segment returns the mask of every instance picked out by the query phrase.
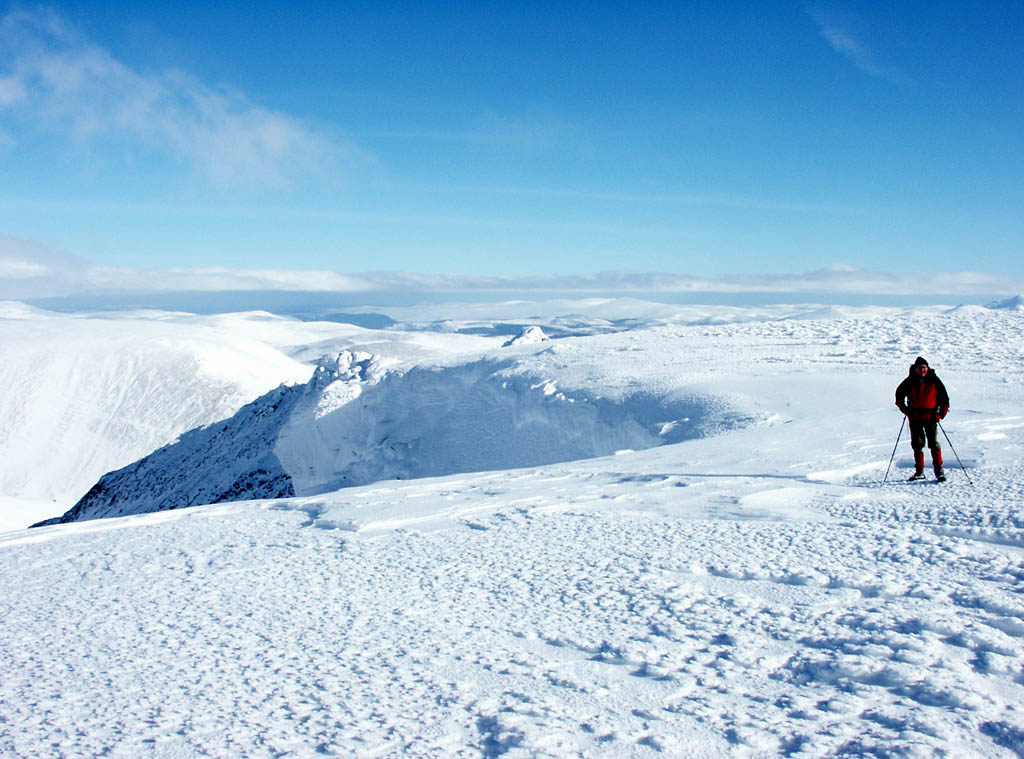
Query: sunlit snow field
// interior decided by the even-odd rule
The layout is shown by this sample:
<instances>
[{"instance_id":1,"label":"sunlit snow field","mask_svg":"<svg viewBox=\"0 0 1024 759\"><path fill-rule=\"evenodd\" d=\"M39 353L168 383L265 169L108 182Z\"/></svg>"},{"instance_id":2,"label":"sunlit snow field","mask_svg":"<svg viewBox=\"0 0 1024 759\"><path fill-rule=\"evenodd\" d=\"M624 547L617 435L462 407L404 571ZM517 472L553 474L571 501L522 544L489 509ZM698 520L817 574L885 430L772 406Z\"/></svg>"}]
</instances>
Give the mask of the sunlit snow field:
<instances>
[{"instance_id":1,"label":"sunlit snow field","mask_svg":"<svg viewBox=\"0 0 1024 759\"><path fill-rule=\"evenodd\" d=\"M387 330L250 313L199 316L174 312L52 313L12 302L0 306L0 574L0 754L23 757L935 757L1024 757L1024 311L978 307L683 306L598 299L392 309ZM881 485L902 422L892 392L916 356L924 354L949 389L953 407L944 422L947 483L905 481L912 463L905 429L885 486ZM276 463L297 495L183 508L188 491L242 465L241 440ZM103 508L77 522L26 530L28 524L66 512L103 476L173 442ZM555 339L509 340L532 324Z\"/></svg>"}]
</instances>

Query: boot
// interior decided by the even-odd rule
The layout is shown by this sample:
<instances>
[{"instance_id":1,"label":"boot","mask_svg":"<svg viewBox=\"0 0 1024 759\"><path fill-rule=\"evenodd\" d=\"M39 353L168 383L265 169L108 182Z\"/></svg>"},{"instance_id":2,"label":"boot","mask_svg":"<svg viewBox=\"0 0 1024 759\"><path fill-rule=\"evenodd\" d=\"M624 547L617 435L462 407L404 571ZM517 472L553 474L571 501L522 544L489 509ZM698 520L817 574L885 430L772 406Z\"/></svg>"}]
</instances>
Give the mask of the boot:
<instances>
[{"instance_id":1,"label":"boot","mask_svg":"<svg viewBox=\"0 0 1024 759\"><path fill-rule=\"evenodd\" d=\"M937 448L931 450L933 467L935 476L938 482L944 482L946 479L943 468L942 450Z\"/></svg>"},{"instance_id":2,"label":"boot","mask_svg":"<svg viewBox=\"0 0 1024 759\"><path fill-rule=\"evenodd\" d=\"M915 469L915 473L910 477L908 481L911 481L924 479L924 455L923 450L919 451L914 451Z\"/></svg>"}]
</instances>

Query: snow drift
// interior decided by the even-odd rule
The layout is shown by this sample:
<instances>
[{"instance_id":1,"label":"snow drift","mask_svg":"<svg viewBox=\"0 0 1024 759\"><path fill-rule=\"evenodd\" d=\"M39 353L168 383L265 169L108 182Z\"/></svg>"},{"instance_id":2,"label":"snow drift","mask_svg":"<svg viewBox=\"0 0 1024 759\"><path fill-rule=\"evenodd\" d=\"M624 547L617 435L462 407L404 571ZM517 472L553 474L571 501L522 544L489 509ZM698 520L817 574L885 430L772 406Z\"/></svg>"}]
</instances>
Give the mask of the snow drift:
<instances>
[{"instance_id":1,"label":"snow drift","mask_svg":"<svg viewBox=\"0 0 1024 759\"><path fill-rule=\"evenodd\" d=\"M621 450L637 450L702 436L751 421L713 397L673 393L658 395L647 389L612 398L560 390L554 380L537 377L521 359L484 359L451 366L417 366L405 371L388 370L370 353L346 351L320 361L307 384L280 387L248 404L227 420L183 434L178 441L102 478L64 516L39 523L52 524L240 500L313 495L382 480L421 478L466 472L519 468L609 455Z\"/></svg>"}]
</instances>

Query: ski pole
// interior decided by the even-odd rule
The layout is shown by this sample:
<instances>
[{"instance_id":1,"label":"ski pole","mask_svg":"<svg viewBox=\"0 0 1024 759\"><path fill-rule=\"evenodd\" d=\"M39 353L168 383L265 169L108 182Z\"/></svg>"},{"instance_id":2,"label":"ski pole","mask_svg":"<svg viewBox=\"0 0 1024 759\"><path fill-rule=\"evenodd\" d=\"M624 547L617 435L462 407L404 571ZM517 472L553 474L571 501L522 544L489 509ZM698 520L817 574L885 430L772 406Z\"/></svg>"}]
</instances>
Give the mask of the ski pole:
<instances>
[{"instance_id":1,"label":"ski pole","mask_svg":"<svg viewBox=\"0 0 1024 759\"><path fill-rule=\"evenodd\" d=\"M973 488L973 482L956 451L944 428L939 420L938 425L947 441L964 473Z\"/></svg>"},{"instance_id":2,"label":"ski pole","mask_svg":"<svg viewBox=\"0 0 1024 759\"><path fill-rule=\"evenodd\" d=\"M900 429L893 450L882 484L886 483L887 478L901 435L907 419L906 415L904 414Z\"/></svg>"}]
</instances>

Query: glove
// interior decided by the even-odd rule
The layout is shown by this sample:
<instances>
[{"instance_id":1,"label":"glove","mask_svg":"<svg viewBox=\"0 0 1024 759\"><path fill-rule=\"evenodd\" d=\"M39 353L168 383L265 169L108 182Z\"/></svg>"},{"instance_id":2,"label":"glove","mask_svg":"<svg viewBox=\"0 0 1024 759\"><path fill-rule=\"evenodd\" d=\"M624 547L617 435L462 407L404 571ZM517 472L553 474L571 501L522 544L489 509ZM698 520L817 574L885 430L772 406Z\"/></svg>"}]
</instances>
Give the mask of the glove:
<instances>
[{"instance_id":1,"label":"glove","mask_svg":"<svg viewBox=\"0 0 1024 759\"><path fill-rule=\"evenodd\" d=\"M949 407L947 406L936 407L936 412L940 420L944 418L948 412Z\"/></svg>"},{"instance_id":2,"label":"glove","mask_svg":"<svg viewBox=\"0 0 1024 759\"><path fill-rule=\"evenodd\" d=\"M904 403L897 401L896 404L900 411L905 415L906 415L908 410L906 405Z\"/></svg>"}]
</instances>

